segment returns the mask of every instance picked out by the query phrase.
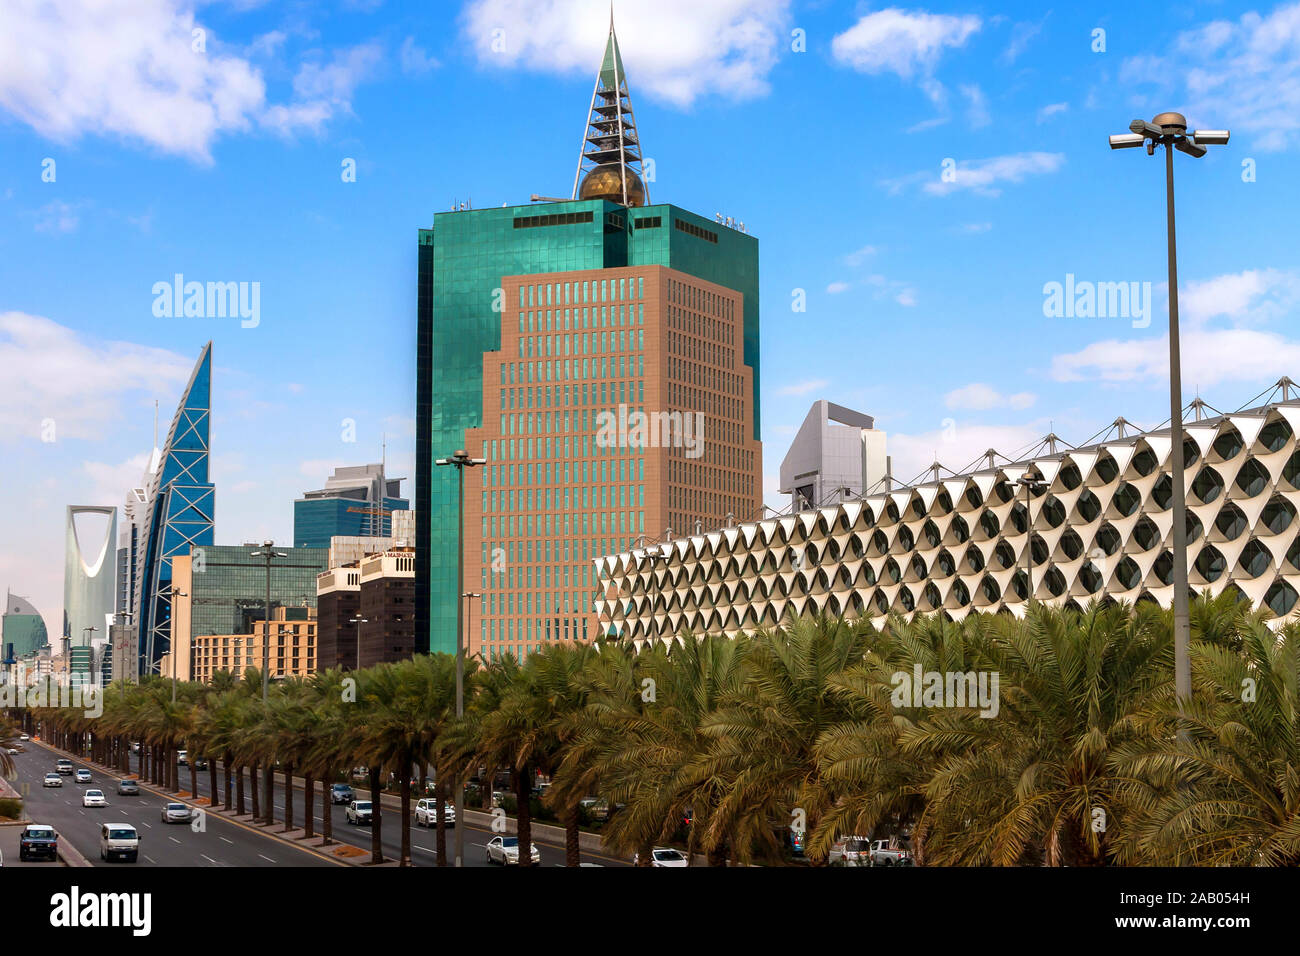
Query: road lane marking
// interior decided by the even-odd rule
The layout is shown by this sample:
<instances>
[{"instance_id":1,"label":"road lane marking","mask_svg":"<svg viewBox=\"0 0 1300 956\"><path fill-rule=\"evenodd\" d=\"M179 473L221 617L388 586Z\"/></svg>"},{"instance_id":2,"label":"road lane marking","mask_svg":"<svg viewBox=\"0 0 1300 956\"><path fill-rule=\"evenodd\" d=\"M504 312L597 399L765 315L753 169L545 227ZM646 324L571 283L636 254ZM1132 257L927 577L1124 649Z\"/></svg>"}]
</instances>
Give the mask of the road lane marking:
<instances>
[{"instance_id":1,"label":"road lane marking","mask_svg":"<svg viewBox=\"0 0 1300 956\"><path fill-rule=\"evenodd\" d=\"M170 840L180 846L181 842L181 841L173 837L169 837Z\"/></svg>"},{"instance_id":2,"label":"road lane marking","mask_svg":"<svg viewBox=\"0 0 1300 956\"><path fill-rule=\"evenodd\" d=\"M150 863L156 865L156 861L146 855L145 854L145 859Z\"/></svg>"},{"instance_id":3,"label":"road lane marking","mask_svg":"<svg viewBox=\"0 0 1300 956\"><path fill-rule=\"evenodd\" d=\"M258 856L265 860L274 864L277 861L264 855L259 853Z\"/></svg>"},{"instance_id":4,"label":"road lane marking","mask_svg":"<svg viewBox=\"0 0 1300 956\"><path fill-rule=\"evenodd\" d=\"M214 865L219 865L216 861L204 854L199 854L203 859L207 860Z\"/></svg>"},{"instance_id":5,"label":"road lane marking","mask_svg":"<svg viewBox=\"0 0 1300 956\"><path fill-rule=\"evenodd\" d=\"M233 841L230 840L224 837L219 837L222 841L227 843L228 844L233 846L234 845Z\"/></svg>"}]
</instances>

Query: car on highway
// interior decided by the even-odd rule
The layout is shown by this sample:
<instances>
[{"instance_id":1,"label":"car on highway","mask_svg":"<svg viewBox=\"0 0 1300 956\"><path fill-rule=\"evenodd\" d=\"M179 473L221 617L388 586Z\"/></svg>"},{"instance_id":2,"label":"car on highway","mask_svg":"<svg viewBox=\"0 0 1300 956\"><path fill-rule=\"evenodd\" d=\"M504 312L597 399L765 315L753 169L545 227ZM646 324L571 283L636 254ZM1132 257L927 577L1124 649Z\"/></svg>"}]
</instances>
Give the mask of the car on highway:
<instances>
[{"instance_id":1,"label":"car on highway","mask_svg":"<svg viewBox=\"0 0 1300 956\"><path fill-rule=\"evenodd\" d=\"M18 738L20 742L25 742L30 740L29 734L23 733Z\"/></svg>"},{"instance_id":2,"label":"car on highway","mask_svg":"<svg viewBox=\"0 0 1300 956\"><path fill-rule=\"evenodd\" d=\"M62 776L56 772L50 772L45 774L43 781L43 787L49 788L54 787L62 788Z\"/></svg>"},{"instance_id":3,"label":"car on highway","mask_svg":"<svg viewBox=\"0 0 1300 956\"><path fill-rule=\"evenodd\" d=\"M46 859L52 861L57 861L58 855L58 837L56 831L50 825L28 824L21 833L20 838L19 860L24 861L36 859Z\"/></svg>"},{"instance_id":4,"label":"car on highway","mask_svg":"<svg viewBox=\"0 0 1300 956\"><path fill-rule=\"evenodd\" d=\"M514 865L519 864L519 842L517 837L508 837L496 836L486 844L486 859L489 864ZM531 859L534 864L540 864L540 854L536 845L531 844Z\"/></svg>"},{"instance_id":5,"label":"car on highway","mask_svg":"<svg viewBox=\"0 0 1300 956\"><path fill-rule=\"evenodd\" d=\"M58 773L65 775L71 775L74 769L71 760L65 758L61 758L56 761L56 769Z\"/></svg>"},{"instance_id":6,"label":"car on highway","mask_svg":"<svg viewBox=\"0 0 1300 956\"><path fill-rule=\"evenodd\" d=\"M877 840L870 845L870 865L875 866L910 866L914 865L913 855L909 849L890 844L894 841L886 840Z\"/></svg>"},{"instance_id":7,"label":"car on highway","mask_svg":"<svg viewBox=\"0 0 1300 956\"><path fill-rule=\"evenodd\" d=\"M687 867L690 863L686 856L674 848L654 847L651 852L650 867L667 868L674 868ZM639 854L635 854L633 860L633 865L637 865L639 861Z\"/></svg>"},{"instance_id":8,"label":"car on highway","mask_svg":"<svg viewBox=\"0 0 1300 956\"><path fill-rule=\"evenodd\" d=\"M10 747L6 749L8 755L17 755L21 752L16 748Z\"/></svg>"},{"instance_id":9,"label":"car on highway","mask_svg":"<svg viewBox=\"0 0 1300 956\"><path fill-rule=\"evenodd\" d=\"M177 762L179 766L187 766L187 750L177 750Z\"/></svg>"},{"instance_id":10,"label":"car on highway","mask_svg":"<svg viewBox=\"0 0 1300 956\"><path fill-rule=\"evenodd\" d=\"M372 802L367 800L363 801L353 800L348 806L346 812L347 822L352 825L372 824Z\"/></svg>"},{"instance_id":11,"label":"car on highway","mask_svg":"<svg viewBox=\"0 0 1300 956\"><path fill-rule=\"evenodd\" d=\"M75 772L75 782L79 784L88 784L92 782L92 776L90 771L85 769L77 769Z\"/></svg>"},{"instance_id":12,"label":"car on highway","mask_svg":"<svg viewBox=\"0 0 1300 956\"><path fill-rule=\"evenodd\" d=\"M331 786L330 795L331 804L347 804L355 799L355 793L353 789L349 784L343 783L336 783Z\"/></svg>"},{"instance_id":13,"label":"car on highway","mask_svg":"<svg viewBox=\"0 0 1300 956\"><path fill-rule=\"evenodd\" d=\"M436 801L432 799L422 799L417 802L415 813L415 820L417 825L425 827L434 827L437 823ZM455 807L454 803L444 802L443 815L444 827L454 827L456 823Z\"/></svg>"},{"instance_id":14,"label":"car on highway","mask_svg":"<svg viewBox=\"0 0 1300 956\"><path fill-rule=\"evenodd\" d=\"M203 771L208 769L208 762L207 758L201 757L196 757L193 763L195 771Z\"/></svg>"},{"instance_id":15,"label":"car on highway","mask_svg":"<svg viewBox=\"0 0 1300 956\"><path fill-rule=\"evenodd\" d=\"M101 789L87 789L83 795L83 807L107 807L106 797Z\"/></svg>"},{"instance_id":16,"label":"car on highway","mask_svg":"<svg viewBox=\"0 0 1300 956\"><path fill-rule=\"evenodd\" d=\"M138 795L140 792L139 783L134 779L123 779L118 782L116 790L119 795Z\"/></svg>"},{"instance_id":17,"label":"car on highway","mask_svg":"<svg viewBox=\"0 0 1300 956\"><path fill-rule=\"evenodd\" d=\"M176 802L171 802L164 805L161 811L161 821L168 824L178 822L182 823L191 821L191 809L187 804Z\"/></svg>"},{"instance_id":18,"label":"car on highway","mask_svg":"<svg viewBox=\"0 0 1300 956\"><path fill-rule=\"evenodd\" d=\"M139 836L134 826L127 824L102 824L100 835L100 859L110 861L115 858L120 858L133 863L138 859Z\"/></svg>"}]
</instances>

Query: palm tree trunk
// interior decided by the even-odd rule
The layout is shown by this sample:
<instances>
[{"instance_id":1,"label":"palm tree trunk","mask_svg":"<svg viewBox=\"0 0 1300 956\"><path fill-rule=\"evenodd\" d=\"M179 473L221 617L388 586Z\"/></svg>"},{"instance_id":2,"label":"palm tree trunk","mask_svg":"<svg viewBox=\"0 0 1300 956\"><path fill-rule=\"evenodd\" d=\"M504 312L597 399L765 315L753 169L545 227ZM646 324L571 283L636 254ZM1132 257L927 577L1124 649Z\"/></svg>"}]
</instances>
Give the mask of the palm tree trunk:
<instances>
[{"instance_id":1,"label":"palm tree trunk","mask_svg":"<svg viewBox=\"0 0 1300 956\"><path fill-rule=\"evenodd\" d=\"M294 803L293 796L293 768L292 764L286 763L284 770L286 795L285 818L284 832L290 831L293 827L293 807Z\"/></svg>"},{"instance_id":2,"label":"palm tree trunk","mask_svg":"<svg viewBox=\"0 0 1300 956\"><path fill-rule=\"evenodd\" d=\"M249 785L251 801L251 809L253 821L256 822L261 819L258 780L258 763L254 760L249 766Z\"/></svg>"},{"instance_id":3,"label":"palm tree trunk","mask_svg":"<svg viewBox=\"0 0 1300 956\"><path fill-rule=\"evenodd\" d=\"M401 846L399 866L411 866L410 804L411 790L409 769L402 774L400 794L402 819L401 826Z\"/></svg>"},{"instance_id":4,"label":"palm tree trunk","mask_svg":"<svg viewBox=\"0 0 1300 956\"><path fill-rule=\"evenodd\" d=\"M138 776L141 781L146 780L146 747L142 740L138 742Z\"/></svg>"},{"instance_id":5,"label":"palm tree trunk","mask_svg":"<svg viewBox=\"0 0 1300 956\"><path fill-rule=\"evenodd\" d=\"M517 808L518 859L520 867L532 867L531 850L531 820L529 799L531 790L531 770L526 764L514 774L514 779ZM457 825L463 825L458 820Z\"/></svg>"},{"instance_id":6,"label":"palm tree trunk","mask_svg":"<svg viewBox=\"0 0 1300 956\"><path fill-rule=\"evenodd\" d=\"M314 776L307 772L304 776L304 810L305 836L309 839L315 836L313 811L314 807Z\"/></svg>"},{"instance_id":7,"label":"palm tree trunk","mask_svg":"<svg viewBox=\"0 0 1300 956\"><path fill-rule=\"evenodd\" d=\"M212 807L220 807L220 796L218 790L218 782L217 759L214 757L209 760L208 766L209 768L209 802Z\"/></svg>"},{"instance_id":8,"label":"palm tree trunk","mask_svg":"<svg viewBox=\"0 0 1300 956\"><path fill-rule=\"evenodd\" d=\"M236 811L236 815L244 815L246 811L245 798L245 788L244 769L241 764L240 766L235 767L236 777L237 796ZM229 793L229 772L227 778L227 788Z\"/></svg>"},{"instance_id":9,"label":"palm tree trunk","mask_svg":"<svg viewBox=\"0 0 1300 956\"><path fill-rule=\"evenodd\" d=\"M566 866L573 867L580 866L579 820L577 805L566 807L564 815Z\"/></svg>"},{"instance_id":10,"label":"palm tree trunk","mask_svg":"<svg viewBox=\"0 0 1300 956\"><path fill-rule=\"evenodd\" d=\"M322 813L322 845L329 845L333 844L332 835L332 820L333 806L328 788L330 778L334 775L327 772L323 774L320 781L321 787Z\"/></svg>"},{"instance_id":11,"label":"palm tree trunk","mask_svg":"<svg viewBox=\"0 0 1300 956\"><path fill-rule=\"evenodd\" d=\"M446 832L444 818L445 809L444 784L440 779L435 781L435 811L436 833L435 841L436 851L436 866L443 867L447 866L446 841ZM456 825L460 825L459 820Z\"/></svg>"},{"instance_id":12,"label":"palm tree trunk","mask_svg":"<svg viewBox=\"0 0 1300 956\"><path fill-rule=\"evenodd\" d=\"M273 801L274 791L274 761L268 759L263 774L263 784L264 788L263 797L264 822L268 827L274 823L274 805Z\"/></svg>"},{"instance_id":13,"label":"palm tree trunk","mask_svg":"<svg viewBox=\"0 0 1300 956\"><path fill-rule=\"evenodd\" d=\"M652 858L653 843L646 843L638 848L636 867L652 867Z\"/></svg>"},{"instance_id":14,"label":"palm tree trunk","mask_svg":"<svg viewBox=\"0 0 1300 956\"><path fill-rule=\"evenodd\" d=\"M378 766L371 766L370 771L370 797L372 805L372 864L378 864L383 862L382 843L381 777L382 768Z\"/></svg>"},{"instance_id":15,"label":"palm tree trunk","mask_svg":"<svg viewBox=\"0 0 1300 956\"><path fill-rule=\"evenodd\" d=\"M189 767L189 771L191 787L191 798L198 799L197 778L197 772L195 768L195 758L190 757L187 761Z\"/></svg>"},{"instance_id":16,"label":"palm tree trunk","mask_svg":"<svg viewBox=\"0 0 1300 956\"><path fill-rule=\"evenodd\" d=\"M224 806L228 811L231 806L231 792L232 782L231 778L232 766L232 760L229 754L225 754L224 762L225 773L224 778Z\"/></svg>"}]
</instances>

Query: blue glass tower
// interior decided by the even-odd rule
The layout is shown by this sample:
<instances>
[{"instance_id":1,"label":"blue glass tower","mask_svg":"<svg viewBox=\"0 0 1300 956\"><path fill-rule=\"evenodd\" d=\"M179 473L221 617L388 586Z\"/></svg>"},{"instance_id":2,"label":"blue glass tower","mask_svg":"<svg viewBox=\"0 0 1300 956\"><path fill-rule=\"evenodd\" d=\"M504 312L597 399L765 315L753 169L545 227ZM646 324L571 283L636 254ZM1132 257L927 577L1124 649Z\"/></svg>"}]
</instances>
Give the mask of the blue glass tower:
<instances>
[{"instance_id":1,"label":"blue glass tower","mask_svg":"<svg viewBox=\"0 0 1300 956\"><path fill-rule=\"evenodd\" d=\"M209 480L209 449L212 343L208 341L200 355L173 420L149 489L149 499L141 543L143 552L137 586L139 591L137 600L141 675L156 671L161 658L171 647L172 557L190 554L192 548L213 545L215 487Z\"/></svg>"}]
</instances>

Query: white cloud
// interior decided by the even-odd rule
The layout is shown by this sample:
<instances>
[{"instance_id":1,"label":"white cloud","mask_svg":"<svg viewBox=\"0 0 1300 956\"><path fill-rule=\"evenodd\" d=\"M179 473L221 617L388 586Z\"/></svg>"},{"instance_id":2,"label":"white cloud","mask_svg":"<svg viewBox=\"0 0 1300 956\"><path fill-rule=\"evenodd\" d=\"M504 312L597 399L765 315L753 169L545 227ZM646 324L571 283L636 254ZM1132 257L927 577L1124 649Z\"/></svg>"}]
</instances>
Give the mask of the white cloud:
<instances>
[{"instance_id":1,"label":"white cloud","mask_svg":"<svg viewBox=\"0 0 1300 956\"><path fill-rule=\"evenodd\" d=\"M1037 116L1037 122L1042 123L1055 115L1068 111L1069 107L1069 102L1060 102L1049 104L1039 109Z\"/></svg>"},{"instance_id":2,"label":"white cloud","mask_svg":"<svg viewBox=\"0 0 1300 956\"><path fill-rule=\"evenodd\" d=\"M826 287L826 292L830 294L838 294L848 290L850 287L850 283L842 281L833 281Z\"/></svg>"},{"instance_id":3,"label":"white cloud","mask_svg":"<svg viewBox=\"0 0 1300 956\"><path fill-rule=\"evenodd\" d=\"M823 389L830 383L824 379L810 379L783 386L777 389L776 394L780 396L800 396Z\"/></svg>"},{"instance_id":4,"label":"white cloud","mask_svg":"<svg viewBox=\"0 0 1300 956\"><path fill-rule=\"evenodd\" d=\"M90 490L85 496L83 504L108 505L121 506L128 489L136 487L149 465L150 453L142 452L122 462L114 464L88 460L83 462L82 466L91 483Z\"/></svg>"},{"instance_id":5,"label":"white cloud","mask_svg":"<svg viewBox=\"0 0 1300 956\"><path fill-rule=\"evenodd\" d=\"M1149 56L1133 57L1124 62L1120 78L1123 83L1145 82L1153 86L1148 101L1154 102L1155 94L1177 93L1176 100L1184 102L1190 126L1214 128L1229 126L1238 137L1247 133L1251 147L1263 150L1280 150L1300 143L1300 3L1281 4L1265 15L1249 11L1235 21L1216 20L1179 34L1168 57Z\"/></svg>"},{"instance_id":6,"label":"white cloud","mask_svg":"<svg viewBox=\"0 0 1300 956\"><path fill-rule=\"evenodd\" d=\"M991 120L986 96L977 84L965 85L959 85L959 90L968 101L967 120L972 128L981 128L990 124Z\"/></svg>"},{"instance_id":7,"label":"white cloud","mask_svg":"<svg viewBox=\"0 0 1300 956\"><path fill-rule=\"evenodd\" d=\"M330 116L339 101L329 98L268 107L263 74L245 58L223 50L214 33L196 20L193 0L138 0L128 9L94 0L59 0L50 4L19 0L7 3L0 32L0 108L54 141L71 142L86 134L118 136L204 163L211 162L211 146L220 135L250 130L259 123L288 132L304 124L314 128ZM256 40L248 52L259 56L275 51L283 38L269 33ZM203 51L193 50L195 29L206 29Z\"/></svg>"},{"instance_id":8,"label":"white cloud","mask_svg":"<svg viewBox=\"0 0 1300 956\"><path fill-rule=\"evenodd\" d=\"M403 72L409 75L416 75L426 73L440 65L436 59L427 55L426 51L417 45L413 36L407 36L402 44L399 53L399 61Z\"/></svg>"},{"instance_id":9,"label":"white cloud","mask_svg":"<svg viewBox=\"0 0 1300 956\"><path fill-rule=\"evenodd\" d=\"M953 174L946 180L942 169L934 172L920 171L899 178L881 181L893 193L898 193L909 186L918 185L927 193L938 196L944 196L960 190L969 190L978 194L993 197L1001 194L1000 183L1020 183L1030 176L1054 173L1065 163L1064 153L1026 152L982 159L957 161L953 169Z\"/></svg>"},{"instance_id":10,"label":"white cloud","mask_svg":"<svg viewBox=\"0 0 1300 956\"><path fill-rule=\"evenodd\" d=\"M981 26L981 19L975 15L956 16L890 8L865 15L852 28L832 38L832 54L841 63L868 74L891 72L903 79L928 78L946 48L960 48Z\"/></svg>"},{"instance_id":11,"label":"white cloud","mask_svg":"<svg viewBox=\"0 0 1300 956\"><path fill-rule=\"evenodd\" d=\"M1040 32L1046 22L1047 15L1038 23L1027 22L1016 23L1012 30L1012 35L1009 43L1002 55L1003 62L1010 64L1014 62Z\"/></svg>"},{"instance_id":12,"label":"white cloud","mask_svg":"<svg viewBox=\"0 0 1300 956\"><path fill-rule=\"evenodd\" d=\"M844 259L845 263L851 266L855 266L859 265L869 258L877 254L879 251L878 247L869 244L864 246L845 256Z\"/></svg>"},{"instance_id":13,"label":"white cloud","mask_svg":"<svg viewBox=\"0 0 1300 956\"><path fill-rule=\"evenodd\" d=\"M1250 270L1189 283L1180 297L1180 316L1186 319L1180 338L1183 383L1198 387L1238 380L1262 385L1282 375L1295 375L1300 368L1300 342L1257 326L1282 318L1291 319L1300 300L1300 273L1272 270ZM1168 381L1168 336L1097 341L1075 352L1054 356L1050 372L1057 381L1091 381L1159 384Z\"/></svg>"},{"instance_id":14,"label":"white cloud","mask_svg":"<svg viewBox=\"0 0 1300 956\"><path fill-rule=\"evenodd\" d=\"M1036 397L1033 393L1023 392L1007 395L984 383L974 383L948 392L945 396L945 404L949 409L978 411L1002 408L1021 410L1031 407L1036 402Z\"/></svg>"},{"instance_id":15,"label":"white cloud","mask_svg":"<svg viewBox=\"0 0 1300 956\"><path fill-rule=\"evenodd\" d=\"M54 422L56 440L105 437L119 422L123 400L139 391L151 396L176 394L186 382L194 360L166 350L117 341L98 341L44 317L12 311L0 313L0 418L0 441L24 438L39 441L44 421Z\"/></svg>"},{"instance_id":16,"label":"white cloud","mask_svg":"<svg viewBox=\"0 0 1300 956\"><path fill-rule=\"evenodd\" d=\"M55 234L64 234L76 231L79 225L78 204L72 204L59 200L55 200L41 207L35 214L35 229L39 232Z\"/></svg>"},{"instance_id":17,"label":"white cloud","mask_svg":"<svg viewBox=\"0 0 1300 956\"><path fill-rule=\"evenodd\" d=\"M659 0L654 4L620 5L615 24L621 37L636 39L620 46L634 100L640 91L678 106L688 106L701 94L711 90L740 99L768 93L767 77L788 38L789 0ZM609 6L602 0L470 0L462 15L462 30L481 64L593 77L604 49Z\"/></svg>"},{"instance_id":18,"label":"white cloud","mask_svg":"<svg viewBox=\"0 0 1300 956\"><path fill-rule=\"evenodd\" d=\"M895 297L895 301L899 304L906 307L911 307L916 305L915 291L909 288L901 290Z\"/></svg>"}]
</instances>

